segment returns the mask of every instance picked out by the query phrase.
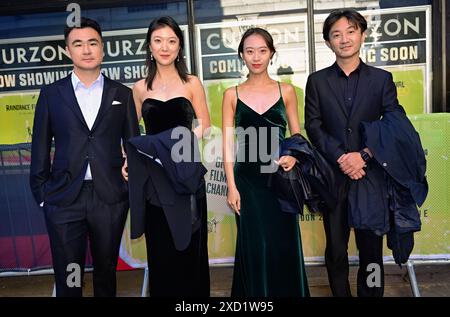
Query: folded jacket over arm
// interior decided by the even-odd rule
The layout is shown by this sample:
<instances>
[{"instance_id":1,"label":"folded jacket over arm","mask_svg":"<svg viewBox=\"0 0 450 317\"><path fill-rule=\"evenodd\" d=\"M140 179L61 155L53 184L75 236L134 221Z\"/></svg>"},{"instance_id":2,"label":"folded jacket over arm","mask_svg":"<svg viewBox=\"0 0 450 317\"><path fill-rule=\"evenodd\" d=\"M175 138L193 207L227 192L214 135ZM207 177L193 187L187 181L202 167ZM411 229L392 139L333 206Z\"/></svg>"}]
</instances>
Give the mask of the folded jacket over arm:
<instances>
[{"instance_id":1,"label":"folded jacket over arm","mask_svg":"<svg viewBox=\"0 0 450 317\"><path fill-rule=\"evenodd\" d=\"M127 149L131 222L131 239L139 238L145 232L145 223L146 201L163 208L175 245L178 250L183 250L189 245L192 233L199 227L198 211L195 204L196 198L206 194L204 190L204 176L207 171L201 162L196 136L189 129L182 127L177 127L155 134L135 137L130 139L127 144Z\"/></svg>"}]
</instances>

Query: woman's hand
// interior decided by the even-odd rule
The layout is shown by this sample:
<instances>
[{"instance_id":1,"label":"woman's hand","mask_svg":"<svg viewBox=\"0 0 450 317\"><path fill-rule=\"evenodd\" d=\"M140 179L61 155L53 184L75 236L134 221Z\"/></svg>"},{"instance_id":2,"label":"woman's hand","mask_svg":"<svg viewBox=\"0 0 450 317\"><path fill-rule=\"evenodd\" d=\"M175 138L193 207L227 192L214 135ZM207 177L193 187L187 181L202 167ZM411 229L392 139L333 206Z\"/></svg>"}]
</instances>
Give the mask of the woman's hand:
<instances>
[{"instance_id":1,"label":"woman's hand","mask_svg":"<svg viewBox=\"0 0 450 317\"><path fill-rule=\"evenodd\" d=\"M228 188L227 201L228 205L233 209L233 211L240 215L240 205L241 201L239 192L236 187L230 187Z\"/></svg>"},{"instance_id":2,"label":"woman's hand","mask_svg":"<svg viewBox=\"0 0 450 317\"><path fill-rule=\"evenodd\" d=\"M287 155L280 157L281 158L277 161L275 161L275 163L282 167L286 172L292 169L294 166L296 162L296 161L295 157L288 155Z\"/></svg>"},{"instance_id":3,"label":"woman's hand","mask_svg":"<svg viewBox=\"0 0 450 317\"><path fill-rule=\"evenodd\" d=\"M123 177L125 181L128 181L128 169L127 160L125 157L124 165L123 165L121 170L122 174Z\"/></svg>"}]
</instances>

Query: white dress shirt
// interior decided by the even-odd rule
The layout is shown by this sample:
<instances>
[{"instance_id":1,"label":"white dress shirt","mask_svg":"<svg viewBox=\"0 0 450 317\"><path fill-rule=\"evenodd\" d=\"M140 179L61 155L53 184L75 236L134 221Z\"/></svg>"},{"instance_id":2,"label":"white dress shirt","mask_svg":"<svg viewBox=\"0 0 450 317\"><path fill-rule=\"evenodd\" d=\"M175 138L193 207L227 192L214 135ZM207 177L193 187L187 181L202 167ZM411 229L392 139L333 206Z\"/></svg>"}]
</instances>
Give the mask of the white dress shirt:
<instances>
[{"instance_id":1,"label":"white dress shirt","mask_svg":"<svg viewBox=\"0 0 450 317\"><path fill-rule=\"evenodd\" d=\"M74 72L72 72L71 79L75 94L77 100L85 120L90 130L94 123L100 108L102 97L104 82L104 76L100 73L99 77L92 83L90 87L86 87L79 79ZM89 163L88 164L84 180L91 180L92 176Z\"/></svg>"}]
</instances>

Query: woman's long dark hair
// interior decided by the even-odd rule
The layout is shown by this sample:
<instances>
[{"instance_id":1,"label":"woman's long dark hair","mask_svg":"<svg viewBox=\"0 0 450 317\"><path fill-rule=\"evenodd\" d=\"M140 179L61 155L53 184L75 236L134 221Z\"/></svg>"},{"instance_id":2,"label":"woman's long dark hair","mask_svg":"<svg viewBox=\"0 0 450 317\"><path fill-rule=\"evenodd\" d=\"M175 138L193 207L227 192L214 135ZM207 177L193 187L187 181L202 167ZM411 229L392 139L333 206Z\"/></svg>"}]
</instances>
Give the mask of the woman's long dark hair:
<instances>
[{"instance_id":1,"label":"woman's long dark hair","mask_svg":"<svg viewBox=\"0 0 450 317\"><path fill-rule=\"evenodd\" d=\"M168 16L164 16L156 19L151 22L149 26L146 38L146 49L147 53L146 60L147 75L145 81L147 85L147 89L152 90L152 84L154 79L156 75L157 67L155 59L151 59L150 42L151 38L151 34L156 30L167 26L171 28L174 32L179 40L180 48L177 59L175 61L175 66L179 75L183 82L186 82L188 78L188 71L187 66L184 59L184 41L183 34L178 24L172 17Z\"/></svg>"}]
</instances>

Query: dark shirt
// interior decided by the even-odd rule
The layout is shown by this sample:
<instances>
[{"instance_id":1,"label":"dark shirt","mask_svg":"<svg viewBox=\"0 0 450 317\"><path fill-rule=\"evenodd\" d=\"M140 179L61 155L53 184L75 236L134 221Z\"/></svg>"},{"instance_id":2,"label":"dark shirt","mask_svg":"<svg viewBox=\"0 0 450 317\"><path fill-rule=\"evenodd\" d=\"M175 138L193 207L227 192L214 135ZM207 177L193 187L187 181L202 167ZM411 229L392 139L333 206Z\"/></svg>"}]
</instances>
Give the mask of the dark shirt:
<instances>
[{"instance_id":1,"label":"dark shirt","mask_svg":"<svg viewBox=\"0 0 450 317\"><path fill-rule=\"evenodd\" d=\"M348 111L348 114L350 114L353 106L355 97L356 95L359 78L360 71L361 67L361 61L357 68L347 76L337 63L334 63L334 66L337 72L338 76L339 86L344 103Z\"/></svg>"}]
</instances>

